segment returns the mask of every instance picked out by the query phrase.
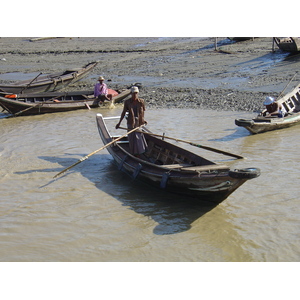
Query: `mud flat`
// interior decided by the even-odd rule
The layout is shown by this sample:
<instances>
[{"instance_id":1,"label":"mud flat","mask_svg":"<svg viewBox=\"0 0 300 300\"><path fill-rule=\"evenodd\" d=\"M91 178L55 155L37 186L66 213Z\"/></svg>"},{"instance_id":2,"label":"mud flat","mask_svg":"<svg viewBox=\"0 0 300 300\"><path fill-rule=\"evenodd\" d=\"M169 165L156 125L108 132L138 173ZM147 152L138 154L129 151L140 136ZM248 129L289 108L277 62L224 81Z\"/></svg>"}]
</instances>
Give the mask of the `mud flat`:
<instances>
[{"instance_id":1,"label":"mud flat","mask_svg":"<svg viewBox=\"0 0 300 300\"><path fill-rule=\"evenodd\" d=\"M82 66L89 62L97 60L99 64L88 77L73 85L69 86L66 90L92 89L99 75L104 75L110 88L121 89L135 82L142 83L141 97L145 99L148 107L189 108L199 108L238 111L258 111L263 108L262 103L266 95L278 96L298 70L300 66L300 60L297 55L291 56L275 47L275 52L272 51L272 37L254 39L241 42L234 42L226 38L218 38L218 43L215 49L215 38L189 37L171 37L167 38L145 37L127 38L89 37L47 38L5 37L0 39L0 81L8 83L17 80L32 78L40 72L45 74ZM300 79L298 74L284 92L288 92Z\"/></svg>"}]
</instances>

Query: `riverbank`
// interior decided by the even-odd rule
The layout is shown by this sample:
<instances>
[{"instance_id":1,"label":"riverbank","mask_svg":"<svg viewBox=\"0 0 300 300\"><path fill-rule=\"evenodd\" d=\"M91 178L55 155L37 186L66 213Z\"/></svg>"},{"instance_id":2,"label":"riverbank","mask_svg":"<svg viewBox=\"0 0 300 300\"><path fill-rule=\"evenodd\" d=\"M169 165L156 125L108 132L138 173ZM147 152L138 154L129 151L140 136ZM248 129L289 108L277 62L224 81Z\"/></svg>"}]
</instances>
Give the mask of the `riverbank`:
<instances>
[{"instance_id":1,"label":"riverbank","mask_svg":"<svg viewBox=\"0 0 300 300\"><path fill-rule=\"evenodd\" d=\"M87 38L56 38L36 39L23 37L15 38L4 37L0 39L1 46L0 55L0 82L8 82L32 78L40 72L51 73L82 66L88 62L98 60L99 64L88 77L73 85L69 86L66 90L92 89L99 75L103 75L107 80L107 84L114 89L121 89L135 82L139 82L143 85L140 96L145 99L148 107L187 108L201 108L217 110L246 111L260 111L263 107L262 102L267 95L278 96L299 68L300 64L298 56L291 56L275 48L276 52L272 52L272 38L257 38L241 42L234 42L227 38L218 38L217 50L215 47L215 38L184 37L180 38L155 38L151 37L141 38ZM286 91L287 92L298 82L298 75Z\"/></svg>"}]
</instances>

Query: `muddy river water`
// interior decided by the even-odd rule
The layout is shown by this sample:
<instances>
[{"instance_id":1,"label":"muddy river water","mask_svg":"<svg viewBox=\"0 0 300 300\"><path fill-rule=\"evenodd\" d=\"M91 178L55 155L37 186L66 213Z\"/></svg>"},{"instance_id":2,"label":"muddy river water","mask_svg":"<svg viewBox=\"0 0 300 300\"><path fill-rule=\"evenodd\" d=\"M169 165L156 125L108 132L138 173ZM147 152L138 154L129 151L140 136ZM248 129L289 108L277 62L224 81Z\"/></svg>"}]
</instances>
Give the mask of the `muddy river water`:
<instances>
[{"instance_id":1,"label":"muddy river water","mask_svg":"<svg viewBox=\"0 0 300 300\"><path fill-rule=\"evenodd\" d=\"M270 261L300 261L299 225L300 221L299 190L298 184L300 177L297 133L298 127L251 136L245 129L235 126L234 119L255 116L250 112L210 111L198 109L147 109L146 114L147 125L153 132L184 139L245 156L246 160L238 160L181 143L180 145L217 162L229 164L232 168L255 167L261 168L261 176L247 182L215 208L188 202L184 197L163 192L132 180L116 168L111 157L106 150L99 152L54 181L52 176L103 145L98 133L95 120L96 113L101 112L105 116L120 115L121 107L113 109L97 109L35 116L0 119L0 217L1 221L0 240L0 261L60 261L97 261L102 262L139 261L197 261L201 262ZM112 128L116 121L110 121Z\"/></svg>"}]
</instances>

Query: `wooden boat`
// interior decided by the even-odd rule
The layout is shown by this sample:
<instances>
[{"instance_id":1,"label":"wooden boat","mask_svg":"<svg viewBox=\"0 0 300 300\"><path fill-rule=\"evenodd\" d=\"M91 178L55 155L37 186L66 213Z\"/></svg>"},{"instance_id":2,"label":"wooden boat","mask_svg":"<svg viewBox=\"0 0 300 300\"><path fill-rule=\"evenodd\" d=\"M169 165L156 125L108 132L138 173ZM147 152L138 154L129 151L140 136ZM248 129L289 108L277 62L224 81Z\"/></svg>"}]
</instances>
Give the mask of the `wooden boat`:
<instances>
[{"instance_id":1,"label":"wooden boat","mask_svg":"<svg viewBox=\"0 0 300 300\"><path fill-rule=\"evenodd\" d=\"M283 51L292 53L296 53L300 51L300 38L298 37L291 37L281 38L275 37L273 38L277 46Z\"/></svg>"},{"instance_id":2,"label":"wooden boat","mask_svg":"<svg viewBox=\"0 0 300 300\"><path fill-rule=\"evenodd\" d=\"M251 40L251 39L254 40L254 37L228 37L230 40L238 42L242 41Z\"/></svg>"},{"instance_id":3,"label":"wooden boat","mask_svg":"<svg viewBox=\"0 0 300 300\"><path fill-rule=\"evenodd\" d=\"M261 112L258 116L252 119L246 120L248 119L236 119L235 122L236 125L246 128L249 131L254 134L260 133L273 130L281 129L293 126L300 123L300 84L298 84L291 92L280 98L276 100L277 103L282 105L283 109L286 111L284 117L278 117L274 116L270 117L264 117L263 115L266 109Z\"/></svg>"},{"instance_id":4,"label":"wooden boat","mask_svg":"<svg viewBox=\"0 0 300 300\"><path fill-rule=\"evenodd\" d=\"M177 193L196 198L201 201L209 201L219 203L225 199L239 187L248 180L260 176L260 171L256 168L252 168L236 170L230 170L229 166L217 164L189 151L182 148L150 134L152 133L143 126L143 130L148 146L147 151L139 158L132 155L129 151L129 144L127 136L119 140L107 147L119 169L123 171L133 178L147 182L154 186L168 191ZM109 119L119 119L119 117L113 117L103 118L102 114L97 114L96 119L99 132L104 145L110 143L118 137L111 135L107 128L105 121Z\"/></svg>"},{"instance_id":5,"label":"wooden boat","mask_svg":"<svg viewBox=\"0 0 300 300\"><path fill-rule=\"evenodd\" d=\"M26 93L52 92L63 88L70 84L78 81L81 79L94 69L98 62L92 62L80 68L75 69L67 70L63 72L45 75L37 76L31 80L19 81L12 84L2 85L0 83L0 91L8 93L16 93L14 94Z\"/></svg>"},{"instance_id":6,"label":"wooden boat","mask_svg":"<svg viewBox=\"0 0 300 300\"><path fill-rule=\"evenodd\" d=\"M50 93L28 94L22 94L18 95L14 94L9 95L0 93L0 106L6 111L14 116L23 115L32 115L48 113L64 112L81 109L87 109L99 107L99 100L94 97L94 91L79 91L75 92L54 92ZM130 95L130 88L129 88L119 92L112 90L108 90L113 96L112 101L103 102L105 104L113 104L118 103ZM106 105L102 106L106 108Z\"/></svg>"}]
</instances>

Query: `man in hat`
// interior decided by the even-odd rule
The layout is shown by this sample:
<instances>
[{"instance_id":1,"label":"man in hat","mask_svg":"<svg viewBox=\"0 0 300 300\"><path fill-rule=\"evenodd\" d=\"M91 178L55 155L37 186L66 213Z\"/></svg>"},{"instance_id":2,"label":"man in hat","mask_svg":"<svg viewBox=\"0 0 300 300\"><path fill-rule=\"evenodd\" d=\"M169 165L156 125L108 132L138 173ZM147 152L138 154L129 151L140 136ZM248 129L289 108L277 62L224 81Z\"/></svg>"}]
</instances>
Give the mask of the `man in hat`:
<instances>
[{"instance_id":1,"label":"man in hat","mask_svg":"<svg viewBox=\"0 0 300 300\"><path fill-rule=\"evenodd\" d=\"M131 98L127 99L124 103L123 111L122 112L119 121L115 128L118 129L126 113L128 112L127 127L128 131L148 123L144 120L145 104L143 99L138 97L139 91L138 87L134 86L131 89ZM147 147L147 143L143 134L139 132L134 132L129 134L128 138L129 142L130 150L132 154L137 156L145 152Z\"/></svg>"},{"instance_id":2,"label":"man in hat","mask_svg":"<svg viewBox=\"0 0 300 300\"><path fill-rule=\"evenodd\" d=\"M266 110L263 114L263 116L272 116L283 117L284 115L283 109L282 105L277 103L273 97L267 96L263 104L266 106Z\"/></svg>"},{"instance_id":3,"label":"man in hat","mask_svg":"<svg viewBox=\"0 0 300 300\"><path fill-rule=\"evenodd\" d=\"M105 80L103 76L100 76L98 79L99 82L95 85L94 90L94 97L98 99L99 99L99 103L101 104L106 100L111 101L112 99L112 94L108 94L108 88L104 81Z\"/></svg>"}]
</instances>

